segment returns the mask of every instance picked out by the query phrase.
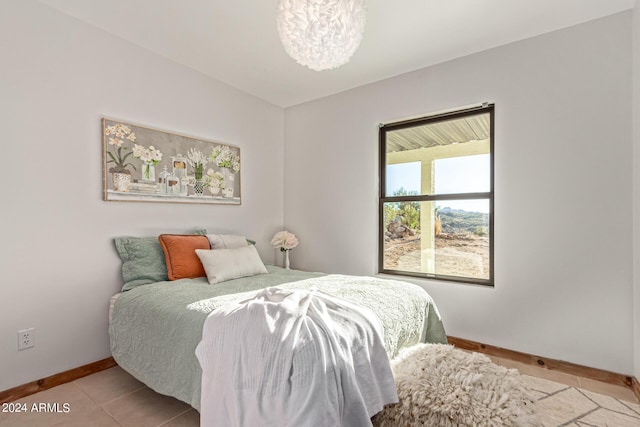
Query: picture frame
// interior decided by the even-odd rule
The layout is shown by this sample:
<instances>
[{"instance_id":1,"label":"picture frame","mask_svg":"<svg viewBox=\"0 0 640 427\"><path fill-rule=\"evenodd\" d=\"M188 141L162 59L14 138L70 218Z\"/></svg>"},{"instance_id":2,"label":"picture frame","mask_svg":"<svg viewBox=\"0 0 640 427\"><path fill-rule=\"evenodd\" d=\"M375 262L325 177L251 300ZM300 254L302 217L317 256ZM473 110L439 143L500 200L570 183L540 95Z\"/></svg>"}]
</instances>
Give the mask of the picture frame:
<instances>
[{"instance_id":1,"label":"picture frame","mask_svg":"<svg viewBox=\"0 0 640 427\"><path fill-rule=\"evenodd\" d=\"M240 148L226 143L183 135L123 121L104 117L102 121L103 167L103 201L161 202L241 205Z\"/></svg>"}]
</instances>

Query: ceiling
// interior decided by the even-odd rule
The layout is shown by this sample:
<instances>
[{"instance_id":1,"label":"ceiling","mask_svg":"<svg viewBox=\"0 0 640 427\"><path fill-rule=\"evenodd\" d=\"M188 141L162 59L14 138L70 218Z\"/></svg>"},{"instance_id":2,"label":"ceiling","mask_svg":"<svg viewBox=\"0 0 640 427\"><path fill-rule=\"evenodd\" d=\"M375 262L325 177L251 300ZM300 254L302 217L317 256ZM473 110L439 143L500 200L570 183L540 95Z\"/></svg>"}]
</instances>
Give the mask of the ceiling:
<instances>
[{"instance_id":1,"label":"ceiling","mask_svg":"<svg viewBox=\"0 0 640 427\"><path fill-rule=\"evenodd\" d=\"M317 72L299 65L286 54L279 41L275 15L279 0L246 1L222 0L39 0L40 2L156 53L281 107L291 106L480 51L633 8L636 0L368 0L367 22L363 41L349 63L337 69Z\"/></svg>"}]
</instances>

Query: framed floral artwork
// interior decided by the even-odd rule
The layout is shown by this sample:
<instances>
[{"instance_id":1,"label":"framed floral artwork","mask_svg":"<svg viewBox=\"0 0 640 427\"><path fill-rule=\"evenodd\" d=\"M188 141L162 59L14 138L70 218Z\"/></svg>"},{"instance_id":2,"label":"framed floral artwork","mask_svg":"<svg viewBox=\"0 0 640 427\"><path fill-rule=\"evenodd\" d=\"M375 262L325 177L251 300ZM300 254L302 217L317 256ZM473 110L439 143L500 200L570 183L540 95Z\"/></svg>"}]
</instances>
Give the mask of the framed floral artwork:
<instances>
[{"instance_id":1,"label":"framed floral artwork","mask_svg":"<svg viewBox=\"0 0 640 427\"><path fill-rule=\"evenodd\" d=\"M139 201L156 202L241 204L240 167L240 148L229 144L196 138L107 118L102 118L103 146L103 199L107 201Z\"/></svg>"}]
</instances>

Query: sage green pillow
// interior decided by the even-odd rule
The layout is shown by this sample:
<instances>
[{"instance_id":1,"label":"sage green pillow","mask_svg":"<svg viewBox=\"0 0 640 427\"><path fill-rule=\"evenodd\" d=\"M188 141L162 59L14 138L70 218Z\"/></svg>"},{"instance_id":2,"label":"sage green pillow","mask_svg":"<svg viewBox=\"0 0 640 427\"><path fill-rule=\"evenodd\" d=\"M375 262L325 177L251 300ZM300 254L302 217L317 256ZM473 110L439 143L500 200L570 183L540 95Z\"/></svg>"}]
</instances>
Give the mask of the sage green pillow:
<instances>
[{"instance_id":1,"label":"sage green pillow","mask_svg":"<svg viewBox=\"0 0 640 427\"><path fill-rule=\"evenodd\" d=\"M121 291L126 291L139 286L161 281L167 281L168 277L164 254L157 237L118 237L114 239L117 250L122 262L122 273L124 284Z\"/></svg>"},{"instance_id":2,"label":"sage green pillow","mask_svg":"<svg viewBox=\"0 0 640 427\"><path fill-rule=\"evenodd\" d=\"M122 262L122 268L123 284L122 291L126 291L142 285L168 280L168 275L164 253L157 236L149 237L137 237L126 236L114 238L116 248ZM205 235L207 230L196 230L193 234Z\"/></svg>"}]
</instances>

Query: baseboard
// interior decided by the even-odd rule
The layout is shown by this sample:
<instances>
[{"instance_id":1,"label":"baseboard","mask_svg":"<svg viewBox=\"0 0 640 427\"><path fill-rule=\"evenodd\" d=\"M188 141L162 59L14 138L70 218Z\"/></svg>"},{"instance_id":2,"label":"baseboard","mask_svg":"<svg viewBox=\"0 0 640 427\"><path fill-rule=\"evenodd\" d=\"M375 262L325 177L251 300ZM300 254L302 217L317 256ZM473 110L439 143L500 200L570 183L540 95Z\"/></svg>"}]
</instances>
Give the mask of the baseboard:
<instances>
[{"instance_id":1,"label":"baseboard","mask_svg":"<svg viewBox=\"0 0 640 427\"><path fill-rule=\"evenodd\" d=\"M468 340L455 337L448 337L449 343L459 348L473 351L532 365L545 369L553 370L611 384L627 387L632 389L637 396L639 396L640 390L640 385L634 377L576 364L501 348ZM634 379L636 385L637 391L633 386Z\"/></svg>"},{"instance_id":2,"label":"baseboard","mask_svg":"<svg viewBox=\"0 0 640 427\"><path fill-rule=\"evenodd\" d=\"M86 376L112 367L117 365L113 357L98 361L76 368L25 384L0 392L0 403L11 402L24 397L67 383Z\"/></svg>"},{"instance_id":3,"label":"baseboard","mask_svg":"<svg viewBox=\"0 0 640 427\"><path fill-rule=\"evenodd\" d=\"M640 400L640 383L637 378L598 369L506 349L455 337L447 336L449 343L456 347L537 366L543 368L557 371L631 388L638 400ZM118 365L113 358L109 357L105 359L57 374L0 392L0 404L10 402L50 388L70 382L83 377Z\"/></svg>"}]
</instances>

